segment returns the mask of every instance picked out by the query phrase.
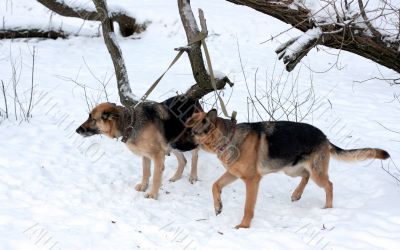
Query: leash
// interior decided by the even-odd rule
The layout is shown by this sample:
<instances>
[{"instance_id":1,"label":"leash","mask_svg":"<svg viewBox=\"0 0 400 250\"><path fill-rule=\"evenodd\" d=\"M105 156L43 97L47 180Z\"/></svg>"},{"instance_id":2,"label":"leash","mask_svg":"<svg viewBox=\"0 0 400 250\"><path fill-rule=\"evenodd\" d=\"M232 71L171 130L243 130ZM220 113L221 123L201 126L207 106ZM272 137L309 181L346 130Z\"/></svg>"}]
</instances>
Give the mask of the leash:
<instances>
[{"instance_id":1,"label":"leash","mask_svg":"<svg viewBox=\"0 0 400 250\"><path fill-rule=\"evenodd\" d=\"M168 67L163 73L150 87L140 99L136 105L135 104L134 109L139 105L146 100L151 93L153 91L164 76L176 62L177 62L184 52L184 50L180 50L172 61L169 65ZM190 46L206 38L206 37L207 36L200 32L199 36L193 41L186 46Z\"/></svg>"},{"instance_id":2,"label":"leash","mask_svg":"<svg viewBox=\"0 0 400 250\"><path fill-rule=\"evenodd\" d=\"M211 62L211 59L208 50L205 40L206 36L207 38L207 33L205 33L202 31L199 33L205 35L201 37L204 37L200 40L203 47L206 58L207 65L210 76L211 83L217 96L223 113L225 117L229 117L233 120L236 120L237 111L233 111L231 116L229 116L227 111L226 106L217 89L215 80L214 73Z\"/></svg>"},{"instance_id":3,"label":"leash","mask_svg":"<svg viewBox=\"0 0 400 250\"><path fill-rule=\"evenodd\" d=\"M190 46L200 41L203 48L206 58L207 65L210 76L211 84L217 96L223 113L225 117L229 117L233 120L236 120L237 111L233 111L231 116L229 116L227 111L226 106L217 89L213 70L209 53L205 40L208 36L208 32L201 31L195 39L186 46ZM139 105L146 100L151 93L156 87L164 76L179 59L184 52L184 50L180 50L172 61L167 68L160 77L156 79L156 80L145 93L134 107L134 109Z\"/></svg>"},{"instance_id":4,"label":"leash","mask_svg":"<svg viewBox=\"0 0 400 250\"><path fill-rule=\"evenodd\" d=\"M134 109L140 104L145 101L150 94L155 88L164 76L169 70L179 59L184 52L183 50L182 50L178 52L178 53L172 61L168 67L164 72L150 87L140 99L136 105L135 104Z\"/></svg>"},{"instance_id":5,"label":"leash","mask_svg":"<svg viewBox=\"0 0 400 250\"><path fill-rule=\"evenodd\" d=\"M129 126L124 129L124 131L121 141L124 143L126 143L129 138L132 134L133 128L134 119L135 115L134 109L133 108L133 113L128 107L128 109L127 113L131 116L131 120Z\"/></svg>"},{"instance_id":6,"label":"leash","mask_svg":"<svg viewBox=\"0 0 400 250\"><path fill-rule=\"evenodd\" d=\"M225 117L230 117L234 123L236 128L236 118L237 112L233 111L231 116L229 116L227 111L226 106L217 89L214 74L208 49L205 40L208 36L208 32L205 23L204 15L201 10L200 16L201 15L204 21L204 26L202 23L202 31L200 31L197 37L191 42L186 46L190 46L198 42L201 42L201 46L203 47L206 58L207 65L210 76L211 84L217 96L223 113ZM164 72L156 80L134 106L133 111L131 117L131 123L125 130L122 140L125 143L131 135L133 128L133 119L135 108L145 101L151 93L156 87L165 75L171 68L180 58L184 52L184 50L180 50ZM233 136L232 137L230 140L232 140Z\"/></svg>"}]
</instances>

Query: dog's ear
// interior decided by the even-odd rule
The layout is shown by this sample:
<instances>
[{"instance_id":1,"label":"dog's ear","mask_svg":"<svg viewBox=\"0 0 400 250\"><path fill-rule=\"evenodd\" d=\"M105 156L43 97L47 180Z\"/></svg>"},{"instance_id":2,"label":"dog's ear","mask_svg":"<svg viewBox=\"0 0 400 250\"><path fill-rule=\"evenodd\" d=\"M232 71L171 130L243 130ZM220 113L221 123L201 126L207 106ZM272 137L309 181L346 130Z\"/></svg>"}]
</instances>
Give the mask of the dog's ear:
<instances>
[{"instance_id":1,"label":"dog's ear","mask_svg":"<svg viewBox=\"0 0 400 250\"><path fill-rule=\"evenodd\" d=\"M204 112L196 112L198 113L193 113L192 117L191 117L185 122L185 126L190 128L193 127L200 121L204 118L205 114Z\"/></svg>"},{"instance_id":2,"label":"dog's ear","mask_svg":"<svg viewBox=\"0 0 400 250\"><path fill-rule=\"evenodd\" d=\"M117 120L119 117L119 113L117 109L115 108L109 110L103 111L101 118L104 120Z\"/></svg>"},{"instance_id":3,"label":"dog's ear","mask_svg":"<svg viewBox=\"0 0 400 250\"><path fill-rule=\"evenodd\" d=\"M215 122L218 116L217 110L215 109L213 109L209 111L206 116L212 123L216 123Z\"/></svg>"}]
</instances>

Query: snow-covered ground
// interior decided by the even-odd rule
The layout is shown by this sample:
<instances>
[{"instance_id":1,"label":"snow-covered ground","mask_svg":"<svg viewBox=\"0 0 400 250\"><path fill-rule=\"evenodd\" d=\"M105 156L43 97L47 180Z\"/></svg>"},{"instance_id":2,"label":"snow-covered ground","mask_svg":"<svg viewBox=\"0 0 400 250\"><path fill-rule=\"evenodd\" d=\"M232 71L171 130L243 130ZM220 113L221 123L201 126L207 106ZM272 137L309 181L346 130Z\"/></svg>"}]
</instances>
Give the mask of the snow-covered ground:
<instances>
[{"instance_id":1,"label":"snow-covered ground","mask_svg":"<svg viewBox=\"0 0 400 250\"><path fill-rule=\"evenodd\" d=\"M394 76L393 72L355 55L341 52L337 65L325 73L317 73L329 69L337 60L336 51L323 48L311 52L291 75L298 78L299 88L309 88L312 83L318 102L306 121L320 127L336 145L349 148L369 146L383 148L392 155L392 160L383 162L376 161L353 164L331 161L330 177L334 185L334 209L322 209L326 194L311 181L299 202L291 203L290 195L300 180L277 174L266 175L262 181L251 229L233 230L242 217L245 197L243 183L238 181L225 188L222 195L224 210L218 217L214 215L210 185L225 171L214 155L201 152L199 160L199 182L193 185L188 182L189 166L185 171L182 179L174 183L168 183L177 165L175 157L167 157L159 200L148 200L133 188L142 175L140 158L130 153L121 142L99 136L83 139L73 132L87 117L87 107L83 90L72 81L87 85L87 95L94 103L106 100L100 81L111 79L107 87L109 101L118 102L118 98L111 60L101 37L90 37L98 34L98 23L86 22L81 29L82 20L54 16L37 2L26 0L0 2L0 11L6 27L33 25L47 27L60 25L72 32L83 34L66 40L0 40L0 78L7 88L9 109L13 114L12 65L17 68L18 88L22 105L27 105L31 81L32 49L36 50L34 83L35 87L33 117L27 122L15 121L14 115L0 123L0 249L274 249L400 249L400 185L382 167L389 168L390 173L399 178L400 172L393 164L400 165L400 134L388 130L400 131L400 103L393 100L394 94L400 95L400 86L391 86L384 81L374 80L361 83L357 82L373 77ZM293 30L270 42L260 45L265 40L290 27L249 8L237 6L224 1L192 0L193 11L202 8L205 12L210 33L208 44L214 68L228 75L236 85L222 92L230 111L237 110L239 121L261 120L253 111L248 117L247 92L238 53L239 48L250 91L254 93L254 75L258 68L257 84L258 94L265 88L265 72L277 81L284 66L273 51L278 45L300 32ZM147 31L133 38L117 37L124 55L132 88L137 96L142 95L148 87L165 69L175 55L173 48L185 45L186 41L175 1L156 0L146 1L114 1L109 2L125 8L142 20L152 21ZM186 89L194 82L188 61L185 55L168 73L149 98L160 101ZM209 95L206 102L214 102L214 95ZM0 96L0 107L4 108L4 97ZM268 119L267 113L260 111L264 120ZM80 1L66 1L76 4Z\"/></svg>"}]
</instances>

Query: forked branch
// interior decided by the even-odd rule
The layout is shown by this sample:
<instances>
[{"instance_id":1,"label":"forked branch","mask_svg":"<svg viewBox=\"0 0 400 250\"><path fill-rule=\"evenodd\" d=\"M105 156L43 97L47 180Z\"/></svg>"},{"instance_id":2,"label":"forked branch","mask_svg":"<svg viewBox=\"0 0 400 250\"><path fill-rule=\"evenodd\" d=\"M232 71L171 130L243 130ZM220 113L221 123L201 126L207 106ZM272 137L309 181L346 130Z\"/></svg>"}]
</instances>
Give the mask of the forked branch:
<instances>
[{"instance_id":1,"label":"forked branch","mask_svg":"<svg viewBox=\"0 0 400 250\"><path fill-rule=\"evenodd\" d=\"M215 90L212 85L210 76L206 69L203 58L201 48L201 42L197 41L201 34L192 11L190 4L190 0L178 0L178 4L179 12L181 19L186 35L189 46L180 48L177 50L183 50L188 53L189 59L191 65L192 71L196 84L192 86L188 91L187 89L186 95L193 97L198 99ZM231 86L234 86L227 76L219 77L217 76L215 80L217 89L223 89L227 83ZM203 31L206 32L206 28L205 19L202 23Z\"/></svg>"}]
</instances>

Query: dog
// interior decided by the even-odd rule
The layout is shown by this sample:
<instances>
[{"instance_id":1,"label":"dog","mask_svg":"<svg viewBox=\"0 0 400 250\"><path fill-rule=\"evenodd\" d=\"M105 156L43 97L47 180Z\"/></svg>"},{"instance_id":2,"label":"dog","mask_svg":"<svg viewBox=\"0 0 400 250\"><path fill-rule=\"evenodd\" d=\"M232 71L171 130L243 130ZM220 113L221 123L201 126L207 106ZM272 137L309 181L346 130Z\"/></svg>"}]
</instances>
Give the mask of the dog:
<instances>
[{"instance_id":1,"label":"dog","mask_svg":"<svg viewBox=\"0 0 400 250\"><path fill-rule=\"evenodd\" d=\"M248 228L253 218L259 183L263 175L281 171L292 177L302 176L301 181L291 196L292 201L299 200L310 178L320 187L324 189L326 194L325 208L332 208L333 192L333 186L329 179L328 170L330 157L346 161L350 161L370 159L386 159L390 157L388 153L381 149L369 148L345 150L333 145L327 138L321 130L309 124L285 121L246 123L237 124L232 120L218 118L216 110L212 110L207 113L203 112L195 113L185 124L191 129L196 142L206 151L216 154L226 169L225 173L213 184L212 189L213 198L216 215L220 214L222 210L221 193L223 188L240 177L246 184L246 197L244 215L240 224L235 228Z\"/></svg>"},{"instance_id":2,"label":"dog","mask_svg":"<svg viewBox=\"0 0 400 250\"><path fill-rule=\"evenodd\" d=\"M184 168L186 164L186 160L182 152L188 151L192 151L192 166L189 180L192 184L197 181L197 177L198 145L194 141L192 134L189 129L185 128L185 121L191 117L195 110L203 110L197 100L181 95L170 98L160 103L151 101L141 103L135 109L131 109L111 103L102 103L98 105L91 111L87 120L75 130L77 133L85 137L98 134L102 134L112 138L117 138L122 137L121 141L125 143L132 152L142 157L142 162L143 172L142 181L135 186L135 190L145 192L149 183L151 159L154 163L154 173L152 186L150 192L145 194L145 198L150 198L157 199L159 189L161 184L162 174L164 167L165 156L172 152L178 160L178 167L174 175L169 181L175 181L181 178Z\"/></svg>"}]
</instances>

